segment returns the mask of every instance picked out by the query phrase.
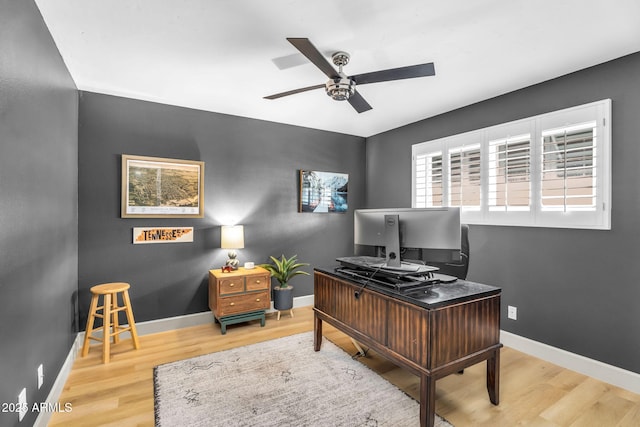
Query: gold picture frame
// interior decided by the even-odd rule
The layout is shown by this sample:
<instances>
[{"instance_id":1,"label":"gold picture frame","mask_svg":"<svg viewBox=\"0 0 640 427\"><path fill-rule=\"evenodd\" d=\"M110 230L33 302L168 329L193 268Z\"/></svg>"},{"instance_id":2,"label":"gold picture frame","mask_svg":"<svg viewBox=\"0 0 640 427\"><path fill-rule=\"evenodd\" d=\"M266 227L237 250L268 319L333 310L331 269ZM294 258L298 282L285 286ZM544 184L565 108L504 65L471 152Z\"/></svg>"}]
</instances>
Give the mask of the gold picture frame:
<instances>
[{"instance_id":1,"label":"gold picture frame","mask_svg":"<svg viewBox=\"0 0 640 427\"><path fill-rule=\"evenodd\" d=\"M198 161L141 156L122 154L121 218L204 218L204 162Z\"/></svg>"}]
</instances>

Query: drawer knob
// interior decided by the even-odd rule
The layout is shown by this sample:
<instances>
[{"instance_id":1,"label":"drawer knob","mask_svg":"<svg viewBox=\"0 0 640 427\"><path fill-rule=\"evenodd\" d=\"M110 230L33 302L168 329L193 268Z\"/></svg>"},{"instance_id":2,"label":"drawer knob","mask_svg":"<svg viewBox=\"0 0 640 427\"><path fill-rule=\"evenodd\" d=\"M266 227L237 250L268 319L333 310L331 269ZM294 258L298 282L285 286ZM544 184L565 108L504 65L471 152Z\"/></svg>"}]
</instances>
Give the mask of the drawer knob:
<instances>
[{"instance_id":1,"label":"drawer knob","mask_svg":"<svg viewBox=\"0 0 640 427\"><path fill-rule=\"evenodd\" d=\"M256 302L260 302L260 298L258 298L257 297Z\"/></svg>"},{"instance_id":2,"label":"drawer knob","mask_svg":"<svg viewBox=\"0 0 640 427\"><path fill-rule=\"evenodd\" d=\"M235 304L236 303L232 302L231 301L230 306L234 306Z\"/></svg>"},{"instance_id":3,"label":"drawer knob","mask_svg":"<svg viewBox=\"0 0 640 427\"><path fill-rule=\"evenodd\" d=\"M260 284L260 280L256 280L256 284Z\"/></svg>"},{"instance_id":4,"label":"drawer knob","mask_svg":"<svg viewBox=\"0 0 640 427\"><path fill-rule=\"evenodd\" d=\"M232 287L235 286L235 285L236 284L232 283L228 286Z\"/></svg>"}]
</instances>

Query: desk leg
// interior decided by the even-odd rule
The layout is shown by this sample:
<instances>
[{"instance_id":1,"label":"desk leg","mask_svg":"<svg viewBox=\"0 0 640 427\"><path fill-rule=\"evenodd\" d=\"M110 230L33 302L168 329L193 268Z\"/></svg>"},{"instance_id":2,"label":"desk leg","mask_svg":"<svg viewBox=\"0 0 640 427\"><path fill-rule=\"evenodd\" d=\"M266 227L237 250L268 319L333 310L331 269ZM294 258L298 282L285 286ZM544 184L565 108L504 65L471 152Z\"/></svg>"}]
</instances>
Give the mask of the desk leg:
<instances>
[{"instance_id":1,"label":"desk leg","mask_svg":"<svg viewBox=\"0 0 640 427\"><path fill-rule=\"evenodd\" d=\"M322 320L317 317L315 314L314 319L314 349L315 351L319 351L321 347L322 339Z\"/></svg>"},{"instance_id":2,"label":"desk leg","mask_svg":"<svg viewBox=\"0 0 640 427\"><path fill-rule=\"evenodd\" d=\"M435 422L435 388L436 380L429 375L421 374L420 393L420 423L421 427L433 427Z\"/></svg>"},{"instance_id":3,"label":"desk leg","mask_svg":"<svg viewBox=\"0 0 640 427\"><path fill-rule=\"evenodd\" d=\"M494 351L492 356L487 360L487 387L490 399L491 402L495 405L499 405L499 394L500 372L500 347Z\"/></svg>"}]
</instances>

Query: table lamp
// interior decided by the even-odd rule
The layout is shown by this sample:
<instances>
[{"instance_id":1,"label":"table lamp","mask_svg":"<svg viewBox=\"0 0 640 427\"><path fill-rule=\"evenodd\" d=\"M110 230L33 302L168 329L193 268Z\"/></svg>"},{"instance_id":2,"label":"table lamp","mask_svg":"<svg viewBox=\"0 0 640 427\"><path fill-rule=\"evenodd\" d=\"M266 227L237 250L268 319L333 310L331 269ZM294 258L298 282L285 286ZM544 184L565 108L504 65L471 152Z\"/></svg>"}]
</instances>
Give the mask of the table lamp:
<instances>
[{"instance_id":1,"label":"table lamp","mask_svg":"<svg viewBox=\"0 0 640 427\"><path fill-rule=\"evenodd\" d=\"M240 249L244 248L244 231L242 225L236 225L232 226L221 226L221 249L228 249L228 259L225 265L230 267L235 270L238 268L239 262L237 259L237 254L236 249Z\"/></svg>"}]
</instances>

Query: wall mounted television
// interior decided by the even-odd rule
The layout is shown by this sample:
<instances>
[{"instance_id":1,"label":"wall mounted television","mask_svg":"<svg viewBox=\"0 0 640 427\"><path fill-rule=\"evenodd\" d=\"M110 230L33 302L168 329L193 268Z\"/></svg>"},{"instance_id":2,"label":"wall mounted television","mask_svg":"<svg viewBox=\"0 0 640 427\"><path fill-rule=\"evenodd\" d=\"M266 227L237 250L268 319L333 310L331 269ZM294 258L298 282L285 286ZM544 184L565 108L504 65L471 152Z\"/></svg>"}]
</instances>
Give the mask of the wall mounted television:
<instances>
[{"instance_id":1,"label":"wall mounted television","mask_svg":"<svg viewBox=\"0 0 640 427\"><path fill-rule=\"evenodd\" d=\"M385 258L388 266L400 266L400 260L406 261L431 262L454 262L460 260L461 242L460 208L444 207L442 208L399 208L377 209L359 209L354 211L354 254L358 256L371 256Z\"/></svg>"}]
</instances>

